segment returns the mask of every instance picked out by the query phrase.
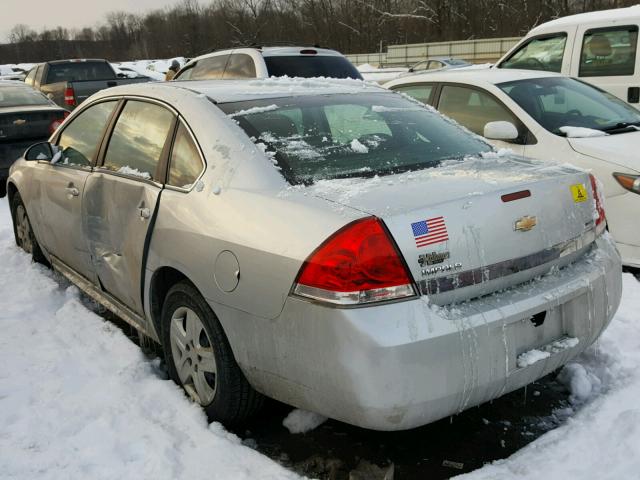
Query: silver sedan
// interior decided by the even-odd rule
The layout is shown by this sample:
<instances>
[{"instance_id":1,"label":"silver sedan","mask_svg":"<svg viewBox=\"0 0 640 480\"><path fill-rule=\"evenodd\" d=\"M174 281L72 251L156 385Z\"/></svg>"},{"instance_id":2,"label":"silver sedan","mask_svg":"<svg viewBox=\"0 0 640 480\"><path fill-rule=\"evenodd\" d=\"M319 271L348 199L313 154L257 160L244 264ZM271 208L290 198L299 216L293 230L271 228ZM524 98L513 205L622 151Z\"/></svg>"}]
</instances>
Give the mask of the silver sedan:
<instances>
[{"instance_id":1,"label":"silver sedan","mask_svg":"<svg viewBox=\"0 0 640 480\"><path fill-rule=\"evenodd\" d=\"M258 410L263 395L358 426L383 430L409 429L442 418L519 388L562 366L597 339L616 311L621 295L621 260L608 234L597 182L586 172L570 167L510 158L426 107L395 93L354 81L270 79L238 82L211 81L125 86L100 92L77 108L47 143L35 145L11 168L8 191L18 245L70 279L84 291L162 345L171 377L215 420L236 424Z\"/></svg>"}]
</instances>

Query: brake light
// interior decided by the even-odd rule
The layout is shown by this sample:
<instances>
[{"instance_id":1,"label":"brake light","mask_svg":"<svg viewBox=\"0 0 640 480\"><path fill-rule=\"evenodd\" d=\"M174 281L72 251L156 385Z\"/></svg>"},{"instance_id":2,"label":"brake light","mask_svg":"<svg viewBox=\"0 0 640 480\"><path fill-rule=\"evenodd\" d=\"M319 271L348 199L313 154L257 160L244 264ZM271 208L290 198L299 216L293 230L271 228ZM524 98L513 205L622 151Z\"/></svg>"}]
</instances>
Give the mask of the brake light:
<instances>
[{"instance_id":1,"label":"brake light","mask_svg":"<svg viewBox=\"0 0 640 480\"><path fill-rule=\"evenodd\" d=\"M54 119L49 126L48 130L50 135L52 135L60 126L69 115L69 112L65 111L63 115L63 117Z\"/></svg>"},{"instance_id":2,"label":"brake light","mask_svg":"<svg viewBox=\"0 0 640 480\"><path fill-rule=\"evenodd\" d=\"M595 200L595 205L596 213L597 217L595 221L596 225L596 234L600 235L599 234L603 233L606 227L606 217L602 199L600 190L598 186L598 182L594 175L591 174L589 175L594 198Z\"/></svg>"},{"instance_id":3,"label":"brake light","mask_svg":"<svg viewBox=\"0 0 640 480\"><path fill-rule=\"evenodd\" d=\"M352 222L339 230L326 240L310 255L302 266L293 289L294 294L338 305L355 305L414 296L415 292L410 275L394 243L380 220L373 216Z\"/></svg>"},{"instance_id":4,"label":"brake light","mask_svg":"<svg viewBox=\"0 0 640 480\"><path fill-rule=\"evenodd\" d=\"M300 54L307 55L316 55L317 53L317 51L313 49L302 49L304 50L300 50Z\"/></svg>"},{"instance_id":5,"label":"brake light","mask_svg":"<svg viewBox=\"0 0 640 480\"><path fill-rule=\"evenodd\" d=\"M70 106L74 106L76 105L75 94L73 87L69 86L65 88L64 96L64 100L65 104Z\"/></svg>"}]
</instances>

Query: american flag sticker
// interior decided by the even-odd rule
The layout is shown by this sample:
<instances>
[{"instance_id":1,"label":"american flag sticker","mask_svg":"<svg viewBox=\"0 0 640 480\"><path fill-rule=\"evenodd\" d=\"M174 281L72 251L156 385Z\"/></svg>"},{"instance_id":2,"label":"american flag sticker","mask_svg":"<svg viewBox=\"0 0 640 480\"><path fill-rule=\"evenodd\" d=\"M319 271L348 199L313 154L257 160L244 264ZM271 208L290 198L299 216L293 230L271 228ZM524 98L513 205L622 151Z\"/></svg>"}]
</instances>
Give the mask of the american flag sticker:
<instances>
[{"instance_id":1,"label":"american flag sticker","mask_svg":"<svg viewBox=\"0 0 640 480\"><path fill-rule=\"evenodd\" d=\"M449 239L444 217L440 216L417 222L411 224L415 242L417 247L422 247L447 241Z\"/></svg>"}]
</instances>

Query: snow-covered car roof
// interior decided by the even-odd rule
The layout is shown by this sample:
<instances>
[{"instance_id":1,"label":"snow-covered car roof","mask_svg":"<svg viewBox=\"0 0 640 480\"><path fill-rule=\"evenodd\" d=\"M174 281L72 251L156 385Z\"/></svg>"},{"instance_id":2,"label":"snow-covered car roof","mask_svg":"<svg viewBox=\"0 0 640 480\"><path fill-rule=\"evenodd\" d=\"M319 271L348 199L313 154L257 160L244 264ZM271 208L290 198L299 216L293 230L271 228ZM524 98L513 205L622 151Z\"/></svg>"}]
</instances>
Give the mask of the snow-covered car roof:
<instances>
[{"instance_id":1,"label":"snow-covered car roof","mask_svg":"<svg viewBox=\"0 0 640 480\"><path fill-rule=\"evenodd\" d=\"M429 73L421 73L396 79L389 82L384 85L387 88L398 85L426 82L457 82L475 85L488 84L494 85L510 81L550 77L557 77L562 75L552 72L548 72L531 70L505 69L489 68L491 69L456 69L436 71Z\"/></svg>"},{"instance_id":2,"label":"snow-covered car roof","mask_svg":"<svg viewBox=\"0 0 640 480\"><path fill-rule=\"evenodd\" d=\"M163 97L163 92L168 93L175 89L183 89L200 94L218 103L286 97L294 96L332 94L350 94L366 92L386 93L388 90L360 80L323 78L299 78L273 77L268 79L226 80L203 80L166 82L151 84L131 84L104 90L98 96L125 95L135 95L148 96L153 92Z\"/></svg>"}]
</instances>

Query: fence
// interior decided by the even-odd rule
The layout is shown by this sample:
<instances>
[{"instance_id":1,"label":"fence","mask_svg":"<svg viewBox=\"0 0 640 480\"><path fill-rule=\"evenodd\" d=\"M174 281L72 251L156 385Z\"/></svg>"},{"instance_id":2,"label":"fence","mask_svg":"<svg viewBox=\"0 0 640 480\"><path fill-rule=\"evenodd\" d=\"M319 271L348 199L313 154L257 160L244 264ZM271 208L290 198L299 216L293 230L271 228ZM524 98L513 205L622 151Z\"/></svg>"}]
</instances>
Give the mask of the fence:
<instances>
[{"instance_id":1,"label":"fence","mask_svg":"<svg viewBox=\"0 0 640 480\"><path fill-rule=\"evenodd\" d=\"M486 39L399 45L389 45L386 52L362 54L351 54L346 56L350 61L357 65L368 63L372 65L391 66L408 66L430 57L436 57L440 56L461 58L473 63L495 62L521 39L517 37L509 37L508 38Z\"/></svg>"}]
</instances>

